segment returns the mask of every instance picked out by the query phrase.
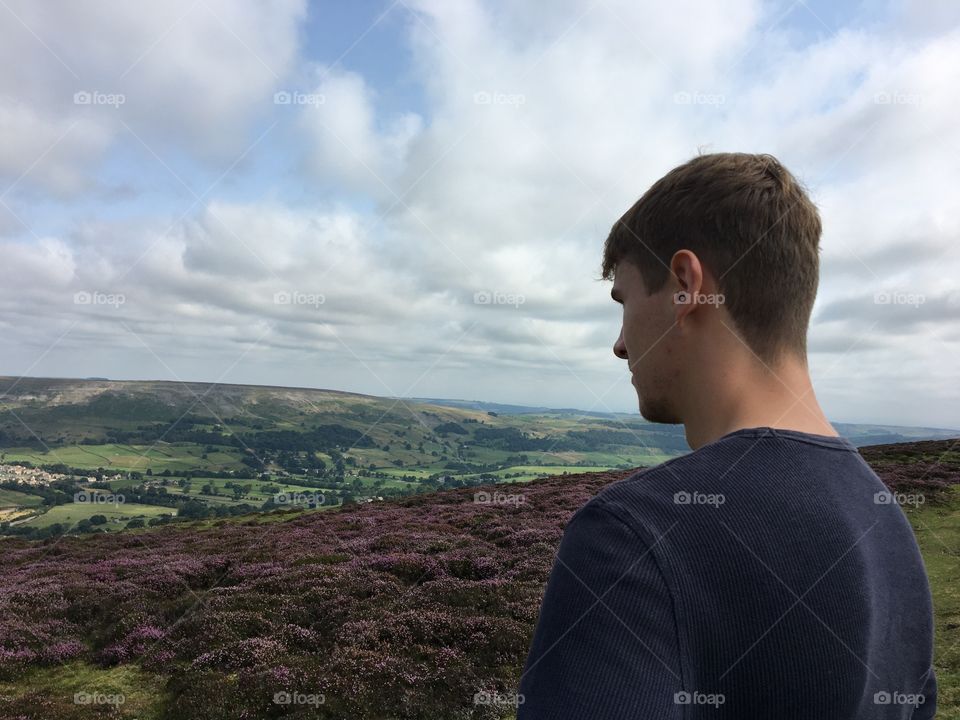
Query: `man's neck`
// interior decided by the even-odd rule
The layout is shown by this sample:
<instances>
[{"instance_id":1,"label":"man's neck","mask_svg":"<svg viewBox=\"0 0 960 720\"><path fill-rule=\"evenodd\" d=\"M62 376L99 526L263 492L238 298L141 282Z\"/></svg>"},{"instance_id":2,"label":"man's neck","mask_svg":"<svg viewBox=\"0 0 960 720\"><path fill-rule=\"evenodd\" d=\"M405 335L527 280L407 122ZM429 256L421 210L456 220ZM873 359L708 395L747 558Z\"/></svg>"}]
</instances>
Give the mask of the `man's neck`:
<instances>
[{"instance_id":1,"label":"man's neck","mask_svg":"<svg viewBox=\"0 0 960 720\"><path fill-rule=\"evenodd\" d=\"M703 392L700 397L706 400L687 414L684 420L687 442L694 450L739 429L755 427L769 427L829 436L838 436L818 404L806 366L798 361L786 361L774 371L766 370L724 374L713 380L714 392ZM730 376L743 378L739 383L729 383ZM724 389L720 394L715 391L717 387ZM725 384L720 384L723 378L729 381Z\"/></svg>"}]
</instances>

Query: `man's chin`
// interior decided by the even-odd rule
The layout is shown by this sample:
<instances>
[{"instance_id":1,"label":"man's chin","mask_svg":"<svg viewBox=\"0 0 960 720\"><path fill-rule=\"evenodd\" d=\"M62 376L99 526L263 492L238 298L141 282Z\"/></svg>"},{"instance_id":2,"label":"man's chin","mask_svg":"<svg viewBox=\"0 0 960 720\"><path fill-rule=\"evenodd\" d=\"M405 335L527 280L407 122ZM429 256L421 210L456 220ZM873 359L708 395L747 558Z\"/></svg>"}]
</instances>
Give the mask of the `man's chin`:
<instances>
[{"instance_id":1,"label":"man's chin","mask_svg":"<svg viewBox=\"0 0 960 720\"><path fill-rule=\"evenodd\" d=\"M639 411L642 417L648 422L660 424L677 424L681 422L665 405L655 402L645 401L641 396L639 399Z\"/></svg>"}]
</instances>

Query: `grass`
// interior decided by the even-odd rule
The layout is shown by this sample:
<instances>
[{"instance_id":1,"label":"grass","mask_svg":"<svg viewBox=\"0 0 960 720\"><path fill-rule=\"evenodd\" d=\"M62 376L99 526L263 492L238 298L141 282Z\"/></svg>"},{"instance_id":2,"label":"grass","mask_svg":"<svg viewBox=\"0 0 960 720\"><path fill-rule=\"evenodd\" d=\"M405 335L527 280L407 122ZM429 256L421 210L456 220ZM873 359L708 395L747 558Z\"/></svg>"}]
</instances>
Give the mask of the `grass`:
<instances>
[{"instance_id":1,"label":"grass","mask_svg":"<svg viewBox=\"0 0 960 720\"><path fill-rule=\"evenodd\" d=\"M185 494L177 483L179 478L170 477L170 484L166 488L168 493L196 498L200 500L222 504L237 504L241 503L260 504L273 497L273 493L265 493L260 490L261 486L276 486L280 492L310 494L329 494L331 489L318 488L286 482L268 481L256 479L242 479L195 477L191 480L190 491ZM225 487L227 483L234 483L242 486L251 485L251 493L238 500L234 499L233 489ZM129 480L111 481L110 486L122 492L123 487L140 484ZM209 485L217 490L218 495L203 495L200 491L205 485ZM154 477L150 479L155 481L159 478Z\"/></svg>"},{"instance_id":2,"label":"grass","mask_svg":"<svg viewBox=\"0 0 960 720\"><path fill-rule=\"evenodd\" d=\"M576 466L556 465L546 466L524 465L518 465L505 468L497 473L542 473L548 475L554 475L566 473L570 474L590 472L602 472L607 471L611 468L607 465L591 466Z\"/></svg>"},{"instance_id":3,"label":"grass","mask_svg":"<svg viewBox=\"0 0 960 720\"><path fill-rule=\"evenodd\" d=\"M21 523L26 526L39 527L46 527L55 523L71 526L83 519L87 519L96 514L104 515L108 522L100 527L108 531L122 529L126 521L136 516L142 515L147 519L166 513L176 516L176 509L159 506L133 503L105 504L83 503L69 503L52 507L44 513ZM112 519L119 519L121 523L112 523Z\"/></svg>"},{"instance_id":4,"label":"grass","mask_svg":"<svg viewBox=\"0 0 960 720\"><path fill-rule=\"evenodd\" d=\"M6 462L27 461L36 465L60 463L73 467L93 468L102 467L108 470L144 472L148 467L156 474L168 469L174 472L201 467L212 470L238 469L244 466L239 461L239 454L220 451L208 453L206 460L202 457L205 448L196 444L185 444L130 445L110 443L95 445L75 445L53 448L48 452L25 448L7 448L3 450Z\"/></svg>"},{"instance_id":5,"label":"grass","mask_svg":"<svg viewBox=\"0 0 960 720\"><path fill-rule=\"evenodd\" d=\"M425 468L421 466L417 467L403 467L377 468L374 472L382 473L391 477L396 476L396 477L411 476L420 479L425 479L432 475L443 471L439 466L436 468ZM361 478L362 481L367 478Z\"/></svg>"},{"instance_id":6,"label":"grass","mask_svg":"<svg viewBox=\"0 0 960 720\"><path fill-rule=\"evenodd\" d=\"M42 498L39 496L12 490L0 488L0 508L35 507L39 506L42 502Z\"/></svg>"},{"instance_id":7,"label":"grass","mask_svg":"<svg viewBox=\"0 0 960 720\"><path fill-rule=\"evenodd\" d=\"M914 529L924 560L930 582L935 614L935 642L934 665L938 683L938 720L960 720L960 485L953 485L950 503L940 506L903 507Z\"/></svg>"},{"instance_id":8,"label":"grass","mask_svg":"<svg viewBox=\"0 0 960 720\"><path fill-rule=\"evenodd\" d=\"M159 720L162 716L161 711L166 677L146 672L135 666L123 665L104 669L81 662L73 662L58 667L38 668L17 679L16 683L0 682L0 695L10 696L16 699L28 693L70 706L75 706L75 694L82 693L109 696L123 696L123 702L117 705L117 714L110 717L133 720Z\"/></svg>"},{"instance_id":9,"label":"grass","mask_svg":"<svg viewBox=\"0 0 960 720\"><path fill-rule=\"evenodd\" d=\"M206 454L206 446L192 443L158 443L153 445L131 445L120 443L105 443L94 445L64 444L45 451L27 447L13 447L0 450L5 462L26 461L36 465L62 463L71 467L91 469L103 468L109 473L144 472L149 468L155 477L168 470L177 477L188 470L201 469L215 471L244 469L241 451L220 445ZM400 478L404 476L415 478L417 482L437 473L463 478L475 477L478 473L446 470L446 461L428 454L435 449L451 461L459 460L478 465L497 465L516 458L516 453L474 445L467 436L447 438L453 447L446 447L418 438L417 434L405 428L400 437L389 437L390 449L358 447L345 454L366 469L373 462L377 471L389 476L383 486L391 488L407 488L411 483ZM504 480L522 482L566 471L573 473L655 465L675 457L656 448L626 447L592 451L524 452L529 462L545 464L510 466L491 473ZM568 419L552 418L551 422L559 428L576 429L580 425ZM539 426L529 417L511 420L536 430ZM465 457L459 457L456 447L462 440L468 443ZM333 462L326 453L316 454L330 466ZM362 477L363 486L371 486L373 479ZM519 478L505 478L506 473L522 473ZM291 429L298 429L299 424L278 423ZM418 442L423 442L424 453L415 450ZM408 440L413 446L409 451L403 447ZM393 460L403 460L404 466L394 465ZM289 484L291 489L298 489L295 482ZM203 484L210 480L194 480Z\"/></svg>"},{"instance_id":10,"label":"grass","mask_svg":"<svg viewBox=\"0 0 960 720\"><path fill-rule=\"evenodd\" d=\"M42 497L7 489L0 488L0 522L5 521L15 521L29 516L34 513L34 509L40 506L42 502Z\"/></svg>"}]
</instances>

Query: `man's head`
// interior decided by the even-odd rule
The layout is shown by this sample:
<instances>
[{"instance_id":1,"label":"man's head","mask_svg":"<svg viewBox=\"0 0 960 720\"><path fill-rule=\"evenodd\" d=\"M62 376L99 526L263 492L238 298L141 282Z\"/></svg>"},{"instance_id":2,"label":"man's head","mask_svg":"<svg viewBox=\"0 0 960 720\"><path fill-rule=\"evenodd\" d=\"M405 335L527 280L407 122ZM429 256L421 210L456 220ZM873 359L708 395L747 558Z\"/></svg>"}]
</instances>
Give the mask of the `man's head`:
<instances>
[{"instance_id":1,"label":"man's head","mask_svg":"<svg viewBox=\"0 0 960 720\"><path fill-rule=\"evenodd\" d=\"M718 153L697 156L661 178L615 223L604 245L602 278L614 281L613 298L623 303L623 326L613 352L627 360L640 401L641 414L651 422L683 423L684 408L705 399L688 397L692 388L704 388L697 380L706 374L725 378L749 366L774 371L784 363L794 361L806 367L806 333L818 286L821 225L819 213L798 181L773 156L738 153ZM734 384L744 378L730 377Z\"/></svg>"}]
</instances>

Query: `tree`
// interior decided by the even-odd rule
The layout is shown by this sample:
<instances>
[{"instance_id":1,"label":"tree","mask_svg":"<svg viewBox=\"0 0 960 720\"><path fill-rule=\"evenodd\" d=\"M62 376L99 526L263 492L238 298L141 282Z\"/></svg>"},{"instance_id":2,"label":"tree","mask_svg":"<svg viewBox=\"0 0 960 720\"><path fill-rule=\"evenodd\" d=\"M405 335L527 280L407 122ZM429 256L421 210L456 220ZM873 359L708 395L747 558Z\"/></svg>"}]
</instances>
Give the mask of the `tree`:
<instances>
[{"instance_id":1,"label":"tree","mask_svg":"<svg viewBox=\"0 0 960 720\"><path fill-rule=\"evenodd\" d=\"M44 539L62 535L67 531L67 527L60 523L54 523L46 527L38 529L35 534L38 539Z\"/></svg>"},{"instance_id":2,"label":"tree","mask_svg":"<svg viewBox=\"0 0 960 720\"><path fill-rule=\"evenodd\" d=\"M89 517L89 522L93 525L102 525L107 523L107 519L104 515L100 514L96 514Z\"/></svg>"},{"instance_id":3,"label":"tree","mask_svg":"<svg viewBox=\"0 0 960 720\"><path fill-rule=\"evenodd\" d=\"M190 500L182 505L179 509L179 516L188 518L199 519L205 518L208 514L208 507L203 503L196 500Z\"/></svg>"}]
</instances>

